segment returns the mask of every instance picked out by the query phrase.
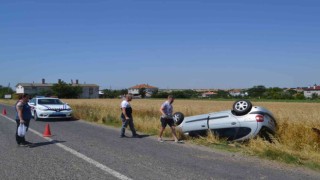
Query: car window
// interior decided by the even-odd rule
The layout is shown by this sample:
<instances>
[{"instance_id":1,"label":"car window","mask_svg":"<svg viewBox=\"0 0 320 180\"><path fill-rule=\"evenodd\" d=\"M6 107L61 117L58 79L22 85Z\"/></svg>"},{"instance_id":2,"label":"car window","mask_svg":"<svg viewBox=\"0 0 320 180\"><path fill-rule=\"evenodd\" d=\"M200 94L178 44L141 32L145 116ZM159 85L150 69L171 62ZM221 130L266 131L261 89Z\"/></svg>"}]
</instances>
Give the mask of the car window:
<instances>
[{"instance_id":1,"label":"car window","mask_svg":"<svg viewBox=\"0 0 320 180\"><path fill-rule=\"evenodd\" d=\"M38 104L46 104L57 105L64 104L58 99L39 99L38 102Z\"/></svg>"},{"instance_id":2,"label":"car window","mask_svg":"<svg viewBox=\"0 0 320 180\"><path fill-rule=\"evenodd\" d=\"M29 102L34 104L35 103L35 99L31 99Z\"/></svg>"},{"instance_id":3,"label":"car window","mask_svg":"<svg viewBox=\"0 0 320 180\"><path fill-rule=\"evenodd\" d=\"M250 129L252 128L244 127L240 127L237 134L236 135L235 139L239 139L246 136L250 134L252 130Z\"/></svg>"},{"instance_id":4,"label":"car window","mask_svg":"<svg viewBox=\"0 0 320 180\"><path fill-rule=\"evenodd\" d=\"M215 135L219 136L220 138L230 140L234 140L238 130L238 127L231 127L233 128L228 128L214 129L210 130L213 131Z\"/></svg>"}]
</instances>

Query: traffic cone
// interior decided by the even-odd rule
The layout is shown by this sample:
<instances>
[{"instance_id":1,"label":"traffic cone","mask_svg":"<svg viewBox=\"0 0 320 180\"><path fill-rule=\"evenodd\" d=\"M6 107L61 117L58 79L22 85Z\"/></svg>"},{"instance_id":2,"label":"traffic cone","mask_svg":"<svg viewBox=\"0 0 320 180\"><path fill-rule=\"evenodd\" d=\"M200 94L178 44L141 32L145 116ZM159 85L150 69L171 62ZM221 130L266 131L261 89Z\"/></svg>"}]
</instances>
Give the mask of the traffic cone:
<instances>
[{"instance_id":1,"label":"traffic cone","mask_svg":"<svg viewBox=\"0 0 320 180\"><path fill-rule=\"evenodd\" d=\"M50 137L51 135L50 126L47 122L45 129L44 134L43 132L43 137Z\"/></svg>"},{"instance_id":2,"label":"traffic cone","mask_svg":"<svg viewBox=\"0 0 320 180\"><path fill-rule=\"evenodd\" d=\"M3 115L7 115L7 112L5 108L4 107L2 114Z\"/></svg>"}]
</instances>

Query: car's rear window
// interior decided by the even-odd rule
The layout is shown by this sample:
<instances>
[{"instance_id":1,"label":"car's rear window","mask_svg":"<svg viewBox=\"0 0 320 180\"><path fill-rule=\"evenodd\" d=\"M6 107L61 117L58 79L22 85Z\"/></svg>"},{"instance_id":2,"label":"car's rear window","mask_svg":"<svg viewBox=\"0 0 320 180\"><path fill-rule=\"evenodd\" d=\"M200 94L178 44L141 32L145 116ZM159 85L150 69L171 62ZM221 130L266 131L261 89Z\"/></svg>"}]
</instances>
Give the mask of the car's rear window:
<instances>
[{"instance_id":1,"label":"car's rear window","mask_svg":"<svg viewBox=\"0 0 320 180\"><path fill-rule=\"evenodd\" d=\"M39 99L38 102L38 104L52 104L56 105L63 104L59 99Z\"/></svg>"}]
</instances>

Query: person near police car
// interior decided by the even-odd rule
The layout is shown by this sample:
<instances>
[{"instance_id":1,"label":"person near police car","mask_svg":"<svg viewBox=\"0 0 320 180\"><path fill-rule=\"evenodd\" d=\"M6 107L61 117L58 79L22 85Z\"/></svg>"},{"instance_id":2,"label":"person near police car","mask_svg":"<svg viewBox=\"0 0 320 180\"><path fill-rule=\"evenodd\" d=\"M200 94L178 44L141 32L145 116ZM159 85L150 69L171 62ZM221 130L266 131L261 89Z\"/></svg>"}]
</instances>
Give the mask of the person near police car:
<instances>
[{"instance_id":1,"label":"person near police car","mask_svg":"<svg viewBox=\"0 0 320 180\"><path fill-rule=\"evenodd\" d=\"M16 131L16 141L19 146L28 146L33 144L25 140L25 136L22 137L18 136L18 128L20 124L24 124L26 127L26 131L28 130L31 118L32 118L30 105L29 107L28 103L29 99L29 95L28 94L24 94L19 96L19 99L15 105L16 114L16 118L15 118L17 126Z\"/></svg>"}]
</instances>

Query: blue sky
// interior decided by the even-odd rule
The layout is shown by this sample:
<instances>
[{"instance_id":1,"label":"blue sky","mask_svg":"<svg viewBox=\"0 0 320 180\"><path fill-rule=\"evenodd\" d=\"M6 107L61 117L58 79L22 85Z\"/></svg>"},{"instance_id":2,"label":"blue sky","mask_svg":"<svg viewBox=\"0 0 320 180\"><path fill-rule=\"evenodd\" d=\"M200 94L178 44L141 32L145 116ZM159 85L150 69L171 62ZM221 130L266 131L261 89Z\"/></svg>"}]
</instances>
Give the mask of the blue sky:
<instances>
[{"instance_id":1,"label":"blue sky","mask_svg":"<svg viewBox=\"0 0 320 180\"><path fill-rule=\"evenodd\" d=\"M267 0L229 0L119 0L31 0L1 0L0 13L0 85L6 85L10 82L12 87L19 82L40 82L43 77L48 82L56 82L58 78L68 82L72 80L79 79L81 83L95 83L104 88L125 88L142 83L146 83L163 88L244 88L262 84L268 87L289 87L306 86L316 83L320 83L320 20L320 1L314 0L283 0L279 1Z\"/></svg>"}]
</instances>

